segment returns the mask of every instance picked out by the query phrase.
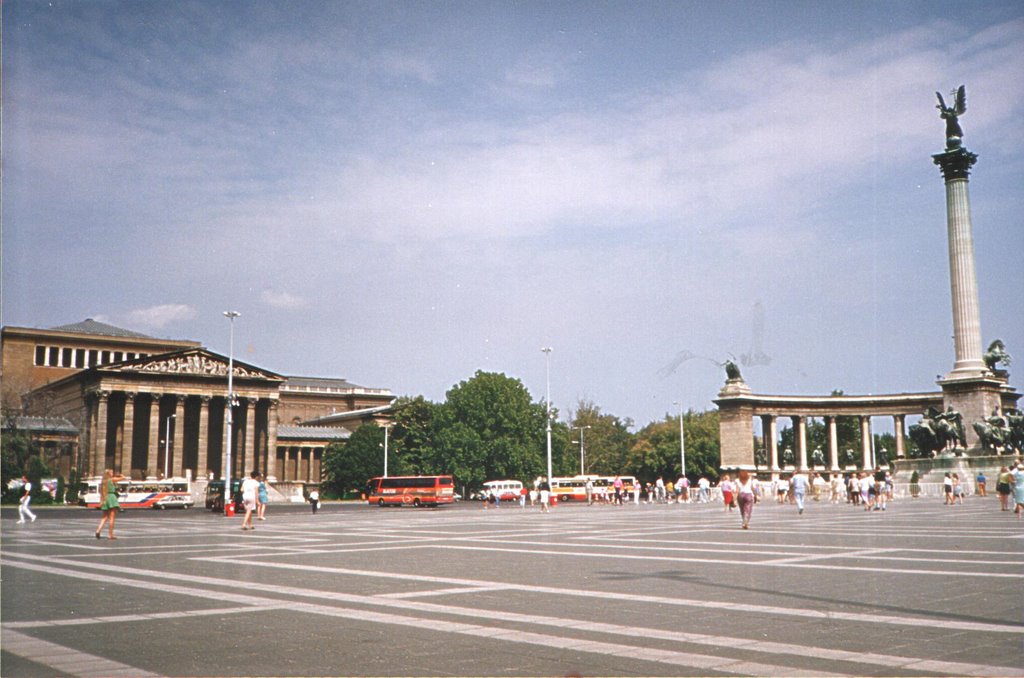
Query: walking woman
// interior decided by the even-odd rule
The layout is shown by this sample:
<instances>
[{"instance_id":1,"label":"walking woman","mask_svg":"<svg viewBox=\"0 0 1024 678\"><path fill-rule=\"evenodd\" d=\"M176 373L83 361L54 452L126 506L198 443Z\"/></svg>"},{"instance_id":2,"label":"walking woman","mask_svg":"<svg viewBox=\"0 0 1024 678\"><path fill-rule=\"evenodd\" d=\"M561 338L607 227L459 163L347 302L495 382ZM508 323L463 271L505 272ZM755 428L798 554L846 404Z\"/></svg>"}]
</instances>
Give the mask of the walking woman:
<instances>
[{"instance_id":1,"label":"walking woman","mask_svg":"<svg viewBox=\"0 0 1024 678\"><path fill-rule=\"evenodd\" d=\"M100 485L100 495L101 503L99 507L103 514L95 533L95 538L100 539L104 524L109 521L108 535L111 540L118 539L114 534L115 518L117 513L120 509L115 482L123 477L119 475L115 477L111 469L105 469Z\"/></svg>"},{"instance_id":2,"label":"walking woman","mask_svg":"<svg viewBox=\"0 0 1024 678\"><path fill-rule=\"evenodd\" d=\"M1010 502L1011 488L1013 480L1012 476L1007 466L1003 466L998 474L997 479L996 491L1000 501L1001 511L1008 511L1010 507Z\"/></svg>"},{"instance_id":3,"label":"walking woman","mask_svg":"<svg viewBox=\"0 0 1024 678\"><path fill-rule=\"evenodd\" d=\"M1020 520L1024 514L1024 462L1018 462L1011 474L1013 481L1013 487L1015 507L1014 512Z\"/></svg>"},{"instance_id":4,"label":"walking woman","mask_svg":"<svg viewBox=\"0 0 1024 678\"><path fill-rule=\"evenodd\" d=\"M726 511L732 511L734 504L734 485L728 474L723 475L719 485Z\"/></svg>"},{"instance_id":5,"label":"walking woman","mask_svg":"<svg viewBox=\"0 0 1024 678\"><path fill-rule=\"evenodd\" d=\"M257 516L258 520L265 520L265 514L267 503L269 502L269 498L265 474L261 475L258 488L257 507Z\"/></svg>"},{"instance_id":6,"label":"walking woman","mask_svg":"<svg viewBox=\"0 0 1024 678\"><path fill-rule=\"evenodd\" d=\"M737 500L742 521L742 529L747 529L750 521L755 500L755 480L746 469L740 469L735 485L735 490L738 496Z\"/></svg>"}]
</instances>

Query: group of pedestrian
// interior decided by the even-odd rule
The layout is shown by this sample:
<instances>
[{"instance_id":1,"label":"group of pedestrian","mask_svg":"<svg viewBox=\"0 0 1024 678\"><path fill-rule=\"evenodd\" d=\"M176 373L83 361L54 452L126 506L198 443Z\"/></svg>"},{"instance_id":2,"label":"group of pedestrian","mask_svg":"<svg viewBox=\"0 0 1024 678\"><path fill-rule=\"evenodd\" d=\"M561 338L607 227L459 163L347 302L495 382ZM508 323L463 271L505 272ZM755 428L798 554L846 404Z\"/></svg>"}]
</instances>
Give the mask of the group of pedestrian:
<instances>
[{"instance_id":1,"label":"group of pedestrian","mask_svg":"<svg viewBox=\"0 0 1024 678\"><path fill-rule=\"evenodd\" d=\"M1001 511L1008 511L1012 505L1019 520L1024 514L1024 461L1018 461L1010 467L1006 466L1002 467L997 478L996 490L1000 501Z\"/></svg>"},{"instance_id":2,"label":"group of pedestrian","mask_svg":"<svg viewBox=\"0 0 1024 678\"><path fill-rule=\"evenodd\" d=\"M269 496L265 478L257 471L252 471L249 477L243 480L241 487L242 498L245 514L241 530L255 530L253 519L265 520L266 506L269 502Z\"/></svg>"}]
</instances>

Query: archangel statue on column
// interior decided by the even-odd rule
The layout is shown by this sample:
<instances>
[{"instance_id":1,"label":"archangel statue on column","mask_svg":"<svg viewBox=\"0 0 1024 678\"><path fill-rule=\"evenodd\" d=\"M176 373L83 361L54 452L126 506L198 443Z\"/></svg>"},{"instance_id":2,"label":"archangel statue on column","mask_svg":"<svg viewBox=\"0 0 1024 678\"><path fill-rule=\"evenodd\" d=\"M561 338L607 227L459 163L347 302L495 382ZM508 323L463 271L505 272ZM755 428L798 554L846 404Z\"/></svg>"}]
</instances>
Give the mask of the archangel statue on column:
<instances>
[{"instance_id":1,"label":"archangel statue on column","mask_svg":"<svg viewBox=\"0 0 1024 678\"><path fill-rule=\"evenodd\" d=\"M961 147L963 132L958 121L958 117L966 112L966 99L965 86L961 85L958 89L952 91L950 95L953 100L953 106L947 106L941 94L936 92L938 103L936 107L940 112L940 117L946 121L946 147L948 151Z\"/></svg>"}]
</instances>

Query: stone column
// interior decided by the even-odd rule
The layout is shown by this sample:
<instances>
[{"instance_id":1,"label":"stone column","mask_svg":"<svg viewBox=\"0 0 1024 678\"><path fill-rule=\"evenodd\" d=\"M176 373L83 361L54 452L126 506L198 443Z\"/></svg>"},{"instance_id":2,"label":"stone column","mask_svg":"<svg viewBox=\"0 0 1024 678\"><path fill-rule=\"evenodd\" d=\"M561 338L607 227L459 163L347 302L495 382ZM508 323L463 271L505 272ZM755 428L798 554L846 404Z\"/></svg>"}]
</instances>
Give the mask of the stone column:
<instances>
[{"instance_id":1,"label":"stone column","mask_svg":"<svg viewBox=\"0 0 1024 678\"><path fill-rule=\"evenodd\" d=\"M306 482L310 482L310 468L311 448L307 447L302 447L299 451L299 465L297 479Z\"/></svg>"},{"instance_id":2,"label":"stone column","mask_svg":"<svg viewBox=\"0 0 1024 678\"><path fill-rule=\"evenodd\" d=\"M893 415L894 424L895 454L897 459L905 457L905 415Z\"/></svg>"},{"instance_id":3,"label":"stone column","mask_svg":"<svg viewBox=\"0 0 1024 678\"><path fill-rule=\"evenodd\" d=\"M312 450L311 455L311 480L316 483L320 482L322 477L321 472L322 458L324 447L317 447Z\"/></svg>"},{"instance_id":4,"label":"stone column","mask_svg":"<svg viewBox=\"0 0 1024 678\"><path fill-rule=\"evenodd\" d=\"M793 417L794 426L796 430L797 460L797 468L805 471L808 467L807 456L807 425L805 416Z\"/></svg>"},{"instance_id":5,"label":"stone column","mask_svg":"<svg viewBox=\"0 0 1024 678\"><path fill-rule=\"evenodd\" d=\"M160 401L163 394L153 393L151 399L149 421L149 432L148 449L146 475L156 477L158 474L158 462L160 451Z\"/></svg>"},{"instance_id":6,"label":"stone column","mask_svg":"<svg viewBox=\"0 0 1024 678\"><path fill-rule=\"evenodd\" d=\"M256 406L257 400L254 398L247 399L246 412L245 440L244 444L246 449L245 456L249 463L249 466L243 466L241 472L244 477L248 477L249 473L254 470L257 464L257 440L255 432L256 414Z\"/></svg>"},{"instance_id":7,"label":"stone column","mask_svg":"<svg viewBox=\"0 0 1024 678\"><path fill-rule=\"evenodd\" d=\"M866 470L874 469L871 451L871 433L870 416L861 415L860 419L862 454L862 468Z\"/></svg>"},{"instance_id":8,"label":"stone column","mask_svg":"<svg viewBox=\"0 0 1024 678\"><path fill-rule=\"evenodd\" d=\"M277 450L278 405L278 401L272 401L267 411L268 422L267 427L267 465L266 472L268 473L273 464L276 466Z\"/></svg>"},{"instance_id":9,"label":"stone column","mask_svg":"<svg viewBox=\"0 0 1024 678\"><path fill-rule=\"evenodd\" d=\"M122 442L122 448L120 456L120 472L124 473L126 466L130 473L132 469L133 459L134 421L134 402L136 394L133 392L126 392L125 397L124 416Z\"/></svg>"},{"instance_id":10,"label":"stone column","mask_svg":"<svg viewBox=\"0 0 1024 678\"><path fill-rule=\"evenodd\" d=\"M948 149L944 152L933 156L933 161L939 165L945 181L947 209L947 226L955 353L954 371L946 378L954 378L960 374L978 376L987 369L983 360L977 283L976 278L968 184L969 171L977 159L976 155L963 148Z\"/></svg>"},{"instance_id":11,"label":"stone column","mask_svg":"<svg viewBox=\"0 0 1024 678\"><path fill-rule=\"evenodd\" d=\"M184 458L185 416L185 395L175 395L176 403L174 425L173 455L172 462L169 468L173 477L184 477Z\"/></svg>"},{"instance_id":12,"label":"stone column","mask_svg":"<svg viewBox=\"0 0 1024 678\"><path fill-rule=\"evenodd\" d=\"M830 467L831 471L840 471L839 460L837 425L837 416L829 416L825 418L827 424Z\"/></svg>"},{"instance_id":13,"label":"stone column","mask_svg":"<svg viewBox=\"0 0 1024 678\"><path fill-rule=\"evenodd\" d=\"M775 415L766 415L767 422L766 433L769 461L772 471L776 472L780 470L778 456L778 442L777 419Z\"/></svg>"},{"instance_id":14,"label":"stone column","mask_svg":"<svg viewBox=\"0 0 1024 678\"><path fill-rule=\"evenodd\" d=\"M289 461L288 463L289 467L288 472L289 480L294 481L299 480L299 459L301 452L300 447L289 447Z\"/></svg>"},{"instance_id":15,"label":"stone column","mask_svg":"<svg viewBox=\"0 0 1024 678\"><path fill-rule=\"evenodd\" d=\"M110 391L99 391L97 394L97 410L95 444L93 454L93 475L102 475L106 467L107 434L108 428L108 403Z\"/></svg>"},{"instance_id":16,"label":"stone column","mask_svg":"<svg viewBox=\"0 0 1024 678\"><path fill-rule=\"evenodd\" d=\"M205 395L200 397L199 427L198 434L197 457L195 476L197 478L207 479L209 474L208 465L209 437L209 408L211 396Z\"/></svg>"}]
</instances>

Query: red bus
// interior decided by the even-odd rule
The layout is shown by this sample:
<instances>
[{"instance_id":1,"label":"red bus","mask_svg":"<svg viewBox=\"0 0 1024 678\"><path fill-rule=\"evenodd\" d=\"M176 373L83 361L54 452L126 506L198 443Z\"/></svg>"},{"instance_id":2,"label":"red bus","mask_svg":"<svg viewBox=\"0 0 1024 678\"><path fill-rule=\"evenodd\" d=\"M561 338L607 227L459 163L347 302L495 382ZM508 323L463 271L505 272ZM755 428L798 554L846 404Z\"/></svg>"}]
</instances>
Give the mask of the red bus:
<instances>
[{"instance_id":1,"label":"red bus","mask_svg":"<svg viewBox=\"0 0 1024 678\"><path fill-rule=\"evenodd\" d=\"M388 505L410 505L415 507L454 503L455 497L453 476L448 475L441 476L393 476L372 478L368 481L366 494L369 503L375 503L382 507Z\"/></svg>"}]
</instances>

